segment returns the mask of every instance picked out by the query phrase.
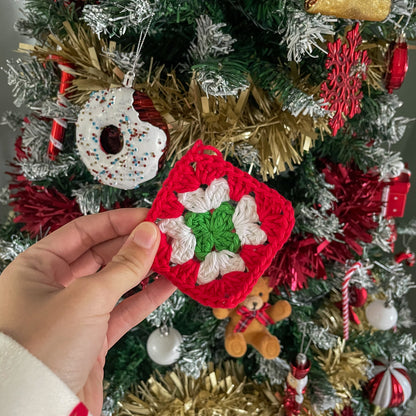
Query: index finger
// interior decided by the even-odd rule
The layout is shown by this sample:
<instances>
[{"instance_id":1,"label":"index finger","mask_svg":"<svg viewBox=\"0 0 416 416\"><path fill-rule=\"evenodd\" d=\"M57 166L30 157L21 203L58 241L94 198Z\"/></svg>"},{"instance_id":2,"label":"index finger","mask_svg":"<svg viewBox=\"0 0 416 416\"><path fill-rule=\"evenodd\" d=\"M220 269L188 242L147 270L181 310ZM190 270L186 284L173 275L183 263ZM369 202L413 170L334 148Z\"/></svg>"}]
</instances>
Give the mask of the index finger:
<instances>
[{"instance_id":1,"label":"index finger","mask_svg":"<svg viewBox=\"0 0 416 416\"><path fill-rule=\"evenodd\" d=\"M146 208L124 208L78 218L60 228L41 240L36 244L37 248L43 249L65 261L69 264L73 262L92 247L103 242L119 237L129 235L137 225L145 219L148 211Z\"/></svg>"}]
</instances>

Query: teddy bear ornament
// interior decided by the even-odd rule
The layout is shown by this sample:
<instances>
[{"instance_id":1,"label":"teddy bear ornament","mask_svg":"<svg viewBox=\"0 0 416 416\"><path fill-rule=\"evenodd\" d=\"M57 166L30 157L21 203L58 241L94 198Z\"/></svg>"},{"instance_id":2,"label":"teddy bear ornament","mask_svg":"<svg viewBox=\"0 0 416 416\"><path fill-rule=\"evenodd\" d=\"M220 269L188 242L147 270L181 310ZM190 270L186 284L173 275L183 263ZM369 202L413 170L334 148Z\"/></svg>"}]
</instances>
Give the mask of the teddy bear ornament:
<instances>
[{"instance_id":1,"label":"teddy bear ornament","mask_svg":"<svg viewBox=\"0 0 416 416\"><path fill-rule=\"evenodd\" d=\"M247 344L252 345L265 359L274 359L280 354L280 343L276 336L271 335L266 326L274 324L288 317L291 313L291 307L288 301L281 300L272 305L268 304L269 295L273 288L269 286L267 277L261 277L245 300L232 309L214 308L213 311L214 316L218 319L230 318L225 334L225 348L229 355L236 358L241 357L246 353L247 348Z\"/></svg>"}]
</instances>

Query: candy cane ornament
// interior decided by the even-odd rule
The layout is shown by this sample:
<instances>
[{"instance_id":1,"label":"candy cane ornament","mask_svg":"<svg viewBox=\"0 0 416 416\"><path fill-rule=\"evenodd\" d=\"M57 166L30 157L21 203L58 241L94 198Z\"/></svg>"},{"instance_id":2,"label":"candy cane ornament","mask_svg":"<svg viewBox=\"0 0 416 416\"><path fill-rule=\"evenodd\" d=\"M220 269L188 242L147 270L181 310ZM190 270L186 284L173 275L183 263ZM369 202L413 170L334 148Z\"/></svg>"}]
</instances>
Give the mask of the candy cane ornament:
<instances>
[{"instance_id":1,"label":"candy cane ornament","mask_svg":"<svg viewBox=\"0 0 416 416\"><path fill-rule=\"evenodd\" d=\"M343 336L345 340L349 340L349 283L352 276L358 269L362 267L361 262L356 262L348 269L346 273L343 281L342 290L342 306L343 328Z\"/></svg>"},{"instance_id":2,"label":"candy cane ornament","mask_svg":"<svg viewBox=\"0 0 416 416\"><path fill-rule=\"evenodd\" d=\"M49 143L47 152L50 159L55 161L56 157L63 148L63 140L67 126L67 121L62 118L54 118L51 131ZM72 85L72 81L75 77L71 74L67 72L68 68L72 68L73 65L63 61L60 57L52 55L49 58L58 62L58 66L61 71L61 75L60 86L58 94L58 104L63 107L67 107L67 89Z\"/></svg>"}]
</instances>

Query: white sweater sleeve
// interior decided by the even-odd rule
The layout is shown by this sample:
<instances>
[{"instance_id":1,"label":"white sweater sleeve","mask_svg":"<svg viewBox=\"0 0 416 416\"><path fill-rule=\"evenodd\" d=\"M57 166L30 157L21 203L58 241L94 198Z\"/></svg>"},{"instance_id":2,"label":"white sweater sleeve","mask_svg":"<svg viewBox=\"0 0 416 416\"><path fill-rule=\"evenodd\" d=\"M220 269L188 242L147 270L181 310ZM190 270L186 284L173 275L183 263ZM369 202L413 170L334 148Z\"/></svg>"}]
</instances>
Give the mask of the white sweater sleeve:
<instances>
[{"instance_id":1,"label":"white sweater sleeve","mask_svg":"<svg viewBox=\"0 0 416 416\"><path fill-rule=\"evenodd\" d=\"M12 416L30 415L35 416L91 416L87 409L65 383L44 364L23 347L11 338L0 332L0 402L1 414Z\"/></svg>"}]
</instances>

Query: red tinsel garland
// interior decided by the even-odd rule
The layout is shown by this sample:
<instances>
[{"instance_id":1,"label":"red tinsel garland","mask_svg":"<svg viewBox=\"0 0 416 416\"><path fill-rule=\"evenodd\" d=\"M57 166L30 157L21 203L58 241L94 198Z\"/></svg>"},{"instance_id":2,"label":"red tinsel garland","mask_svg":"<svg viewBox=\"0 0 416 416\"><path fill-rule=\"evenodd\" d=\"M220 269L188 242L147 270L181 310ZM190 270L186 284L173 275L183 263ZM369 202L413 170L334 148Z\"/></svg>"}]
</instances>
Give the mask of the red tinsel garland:
<instances>
[{"instance_id":1,"label":"red tinsel garland","mask_svg":"<svg viewBox=\"0 0 416 416\"><path fill-rule=\"evenodd\" d=\"M267 271L267 275L270 276L270 286L284 285L294 291L307 287L307 278L321 278L326 279L326 273L322 258L319 254L318 244L311 234L304 237L297 235L291 236L288 241L273 260Z\"/></svg>"},{"instance_id":2,"label":"red tinsel garland","mask_svg":"<svg viewBox=\"0 0 416 416\"><path fill-rule=\"evenodd\" d=\"M31 239L54 231L75 218L83 216L76 201L70 199L54 188L48 188L32 184L30 181L23 179L17 183L11 184L9 188L11 196L11 200L10 204L18 215L14 218L14 222L24 224L20 230L30 232Z\"/></svg>"},{"instance_id":3,"label":"red tinsel garland","mask_svg":"<svg viewBox=\"0 0 416 416\"><path fill-rule=\"evenodd\" d=\"M378 227L378 223L375 216L381 213L381 201L379 198L380 193L385 185L380 179L378 172L374 170L364 172L354 167L346 167L340 164L327 163L323 171L327 183L334 185L334 189L331 191L337 199L332 209L329 213L336 215L339 220L340 224L344 224L342 234L337 234L336 238L343 242L332 241L324 248L323 255L327 258L342 263L349 259L353 258L355 254L362 255L362 248L358 242L371 243L372 239L370 231Z\"/></svg>"},{"instance_id":4,"label":"red tinsel garland","mask_svg":"<svg viewBox=\"0 0 416 416\"><path fill-rule=\"evenodd\" d=\"M307 287L307 278L326 279L324 260L331 260L344 264L347 260L353 258L355 254L362 254L361 242L369 243L373 240L370 231L378 227L376 217L381 211L381 204L380 195L385 184L379 181L379 174L374 169L364 172L353 166L348 167L338 164L326 162L322 171L325 175L327 183L334 185L333 193L337 200L327 212L328 215L335 214L343 226L342 232L335 236L337 241L327 241L317 242L312 234L300 235L292 235L288 241L273 260L267 272L271 279L271 285L276 286L283 285L293 291Z\"/></svg>"}]
</instances>

